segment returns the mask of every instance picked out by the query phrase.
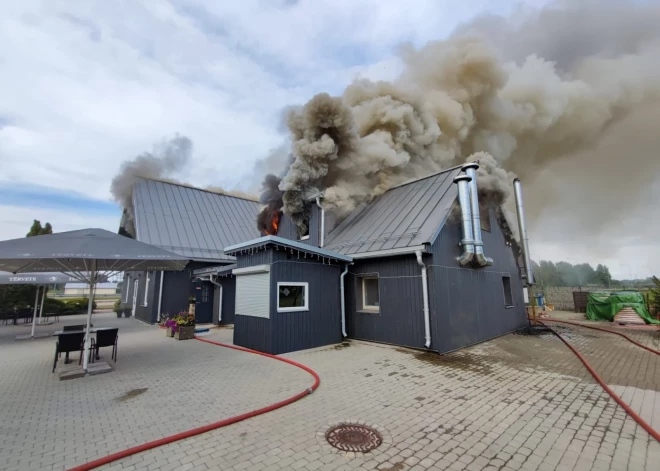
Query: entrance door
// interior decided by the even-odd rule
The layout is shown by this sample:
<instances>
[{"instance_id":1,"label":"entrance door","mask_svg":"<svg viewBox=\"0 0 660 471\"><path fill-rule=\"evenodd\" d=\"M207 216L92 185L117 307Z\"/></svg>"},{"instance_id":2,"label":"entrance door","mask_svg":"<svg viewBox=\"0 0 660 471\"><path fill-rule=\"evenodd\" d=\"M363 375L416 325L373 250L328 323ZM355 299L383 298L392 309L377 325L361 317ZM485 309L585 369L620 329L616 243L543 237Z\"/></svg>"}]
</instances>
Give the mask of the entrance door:
<instances>
[{"instance_id":1,"label":"entrance door","mask_svg":"<svg viewBox=\"0 0 660 471\"><path fill-rule=\"evenodd\" d=\"M195 316L197 323L211 323L213 315L213 297L210 283L203 283L196 288L196 295Z\"/></svg>"},{"instance_id":2,"label":"entrance door","mask_svg":"<svg viewBox=\"0 0 660 471\"><path fill-rule=\"evenodd\" d=\"M137 278L134 282L133 302L132 303L132 314L131 312L132 317L135 317L138 295L138 280Z\"/></svg>"}]
</instances>

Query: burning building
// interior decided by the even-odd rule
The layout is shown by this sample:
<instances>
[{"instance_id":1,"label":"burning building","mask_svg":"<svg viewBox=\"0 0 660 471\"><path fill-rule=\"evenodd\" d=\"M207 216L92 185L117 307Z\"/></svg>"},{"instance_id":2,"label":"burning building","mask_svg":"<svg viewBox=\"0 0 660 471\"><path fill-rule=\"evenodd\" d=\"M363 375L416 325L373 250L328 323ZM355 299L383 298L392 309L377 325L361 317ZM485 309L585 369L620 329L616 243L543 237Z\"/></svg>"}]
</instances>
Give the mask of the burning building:
<instances>
[{"instance_id":1,"label":"burning building","mask_svg":"<svg viewBox=\"0 0 660 471\"><path fill-rule=\"evenodd\" d=\"M259 203L252 200L191 187L186 185L146 178L135 177L130 189L131 199L130 204L131 236L138 240L189 258L190 262L183 272L130 272L125 274L121 292L122 306L132 309L133 316L148 323L155 323L161 315L173 315L188 309L189 299L193 296L196 305L195 312L198 323L232 324L234 320L234 302L235 278L231 272L237 259L224 253L224 247L259 236L254 223L260 208ZM120 231L126 230L126 210L123 216Z\"/></svg>"},{"instance_id":2,"label":"burning building","mask_svg":"<svg viewBox=\"0 0 660 471\"><path fill-rule=\"evenodd\" d=\"M444 352L467 346L523 327L528 323L522 289L527 277L524 263L497 214L500 209L486 200L479 201L476 174L480 164L472 163L443 171L396 186L353 213L331 231L326 232L326 217L321 197L305 201L304 234L299 231L300 225L274 206L270 210L271 227L265 227L263 237L226 247L225 253L236 257L236 299L234 343L273 354L336 343L347 337Z\"/></svg>"}]
</instances>

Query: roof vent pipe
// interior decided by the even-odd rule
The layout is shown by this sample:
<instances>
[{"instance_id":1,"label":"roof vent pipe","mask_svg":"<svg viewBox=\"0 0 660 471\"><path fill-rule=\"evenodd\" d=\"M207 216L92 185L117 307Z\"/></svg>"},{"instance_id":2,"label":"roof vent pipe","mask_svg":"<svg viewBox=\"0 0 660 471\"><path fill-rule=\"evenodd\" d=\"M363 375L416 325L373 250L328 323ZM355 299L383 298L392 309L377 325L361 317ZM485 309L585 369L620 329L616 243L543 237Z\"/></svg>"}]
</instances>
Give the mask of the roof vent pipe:
<instances>
[{"instance_id":1,"label":"roof vent pipe","mask_svg":"<svg viewBox=\"0 0 660 471\"><path fill-rule=\"evenodd\" d=\"M316 203L320 210L320 214L321 226L320 230L319 247L322 248L324 247L325 225L325 212L320 202L320 196L316 196Z\"/></svg>"},{"instance_id":2,"label":"roof vent pipe","mask_svg":"<svg viewBox=\"0 0 660 471\"><path fill-rule=\"evenodd\" d=\"M480 212L478 196L477 180L476 171L480 166L476 161L462 166L462 170L472 179L469 183L469 192L473 230L474 246L475 255L474 256L474 264L480 267L491 266L494 261L490 258L484 256L480 218Z\"/></svg>"},{"instance_id":3,"label":"roof vent pipe","mask_svg":"<svg viewBox=\"0 0 660 471\"><path fill-rule=\"evenodd\" d=\"M473 231L469 190L469 183L472 178L466 175L462 175L454 178L454 182L458 187L458 196L461 213L461 221L463 238L460 243L464 251L462 255L456 258L461 266L465 266L471 263L474 257L474 246Z\"/></svg>"},{"instance_id":4,"label":"roof vent pipe","mask_svg":"<svg viewBox=\"0 0 660 471\"><path fill-rule=\"evenodd\" d=\"M534 279L529 250L525 216L523 204L522 187L519 179L517 177L513 182L519 230L522 254L525 272L526 283L529 287L534 284Z\"/></svg>"}]
</instances>

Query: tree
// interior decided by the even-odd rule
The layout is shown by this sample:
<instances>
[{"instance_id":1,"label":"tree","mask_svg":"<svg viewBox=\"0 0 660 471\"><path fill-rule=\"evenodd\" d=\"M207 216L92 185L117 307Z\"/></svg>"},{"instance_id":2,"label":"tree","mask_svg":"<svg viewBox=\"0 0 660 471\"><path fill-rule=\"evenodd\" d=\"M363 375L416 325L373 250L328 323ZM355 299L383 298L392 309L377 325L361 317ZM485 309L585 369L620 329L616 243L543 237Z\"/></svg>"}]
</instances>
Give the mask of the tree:
<instances>
[{"instance_id":1,"label":"tree","mask_svg":"<svg viewBox=\"0 0 660 471\"><path fill-rule=\"evenodd\" d=\"M29 231L25 236L28 237L48 234L52 234L52 228L51 224L47 222L43 228L41 222L35 219Z\"/></svg>"},{"instance_id":2,"label":"tree","mask_svg":"<svg viewBox=\"0 0 660 471\"><path fill-rule=\"evenodd\" d=\"M653 306L656 316L660 313L660 281L657 277L653 276L652 280L654 287L649 290L651 296L649 296L650 300L650 304Z\"/></svg>"},{"instance_id":3,"label":"tree","mask_svg":"<svg viewBox=\"0 0 660 471\"><path fill-rule=\"evenodd\" d=\"M596 270L595 276L598 283L609 288L612 282L612 277L607 266L598 263Z\"/></svg>"}]
</instances>

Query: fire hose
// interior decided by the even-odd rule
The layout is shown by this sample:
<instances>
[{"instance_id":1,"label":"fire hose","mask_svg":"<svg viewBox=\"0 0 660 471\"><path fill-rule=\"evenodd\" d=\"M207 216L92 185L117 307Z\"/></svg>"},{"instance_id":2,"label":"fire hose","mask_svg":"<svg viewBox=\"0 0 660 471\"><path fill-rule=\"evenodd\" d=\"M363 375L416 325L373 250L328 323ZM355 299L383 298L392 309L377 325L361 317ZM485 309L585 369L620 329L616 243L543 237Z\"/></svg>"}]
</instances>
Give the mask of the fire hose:
<instances>
[{"instance_id":1,"label":"fire hose","mask_svg":"<svg viewBox=\"0 0 660 471\"><path fill-rule=\"evenodd\" d=\"M538 322L547 328L565 344L578 358L593 377L608 394L643 428L655 439L660 443L660 433L654 429L645 421L612 390L591 366L583 355L563 337L553 329L540 320ZM657 354L660 354L658 351L646 347L636 342L624 335L620 334L635 344ZM594 329L616 334L620 333L593 327ZM563 322L580 326L583 325L569 322L550 320L554 322Z\"/></svg>"},{"instance_id":2,"label":"fire hose","mask_svg":"<svg viewBox=\"0 0 660 471\"><path fill-rule=\"evenodd\" d=\"M293 396L268 406L206 425L152 441L124 450L109 455L70 469L68 471L84 471L91 470L129 456L158 447L177 441L188 438L220 428L281 408L307 396L317 389L320 383L320 379L317 373L310 368L295 361L269 354L233 345L225 344L197 337L196 340L207 343L267 357L292 365L304 370L313 376L314 382L311 387Z\"/></svg>"}]
</instances>

